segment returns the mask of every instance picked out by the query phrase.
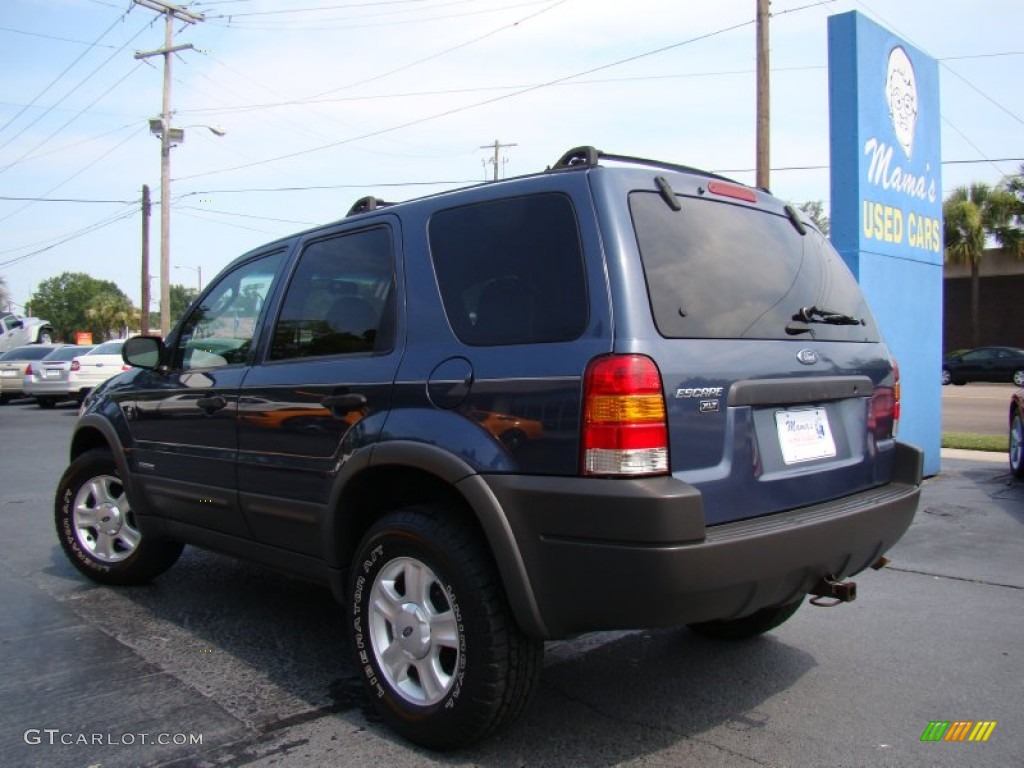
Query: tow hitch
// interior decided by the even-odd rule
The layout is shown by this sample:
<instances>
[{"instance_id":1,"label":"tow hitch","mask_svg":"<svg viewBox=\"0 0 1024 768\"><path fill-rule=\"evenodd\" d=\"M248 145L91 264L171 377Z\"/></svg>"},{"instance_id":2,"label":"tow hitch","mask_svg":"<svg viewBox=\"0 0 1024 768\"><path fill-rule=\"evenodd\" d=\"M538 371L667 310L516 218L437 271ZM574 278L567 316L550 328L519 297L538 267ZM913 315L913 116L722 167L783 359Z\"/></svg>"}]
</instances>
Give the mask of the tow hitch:
<instances>
[{"instance_id":1,"label":"tow hitch","mask_svg":"<svg viewBox=\"0 0 1024 768\"><path fill-rule=\"evenodd\" d=\"M809 600L811 604L821 607L832 607L844 603L851 602L856 599L856 582L851 581L841 582L827 576L819 580L810 593L816 596Z\"/></svg>"}]
</instances>

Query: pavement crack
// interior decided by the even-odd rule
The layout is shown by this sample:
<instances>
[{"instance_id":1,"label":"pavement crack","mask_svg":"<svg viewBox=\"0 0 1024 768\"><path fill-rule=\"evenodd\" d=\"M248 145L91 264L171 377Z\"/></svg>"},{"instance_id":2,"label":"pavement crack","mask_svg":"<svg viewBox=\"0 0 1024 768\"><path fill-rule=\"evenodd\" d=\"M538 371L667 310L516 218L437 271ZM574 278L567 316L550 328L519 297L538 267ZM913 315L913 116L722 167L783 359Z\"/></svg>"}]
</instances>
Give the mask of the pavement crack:
<instances>
[{"instance_id":1,"label":"pavement crack","mask_svg":"<svg viewBox=\"0 0 1024 768\"><path fill-rule=\"evenodd\" d=\"M1024 590L1024 586L995 582L986 580L955 576L889 565L885 570L926 576L975 584L1018 590Z\"/></svg>"},{"instance_id":2,"label":"pavement crack","mask_svg":"<svg viewBox=\"0 0 1024 768\"><path fill-rule=\"evenodd\" d=\"M646 721L634 719L606 711L599 706L580 697L571 694L557 686L545 681L541 684L566 700L582 706L595 714L612 722L629 725L645 730L665 733L712 748L724 754L746 761L751 764L767 768L773 764L762 761L748 754L743 753L717 743L707 738L686 733L674 727L654 724ZM726 721L726 725L730 722L744 722L747 718L742 714L736 717L731 717ZM763 727L763 723L758 722L756 727Z\"/></svg>"}]
</instances>

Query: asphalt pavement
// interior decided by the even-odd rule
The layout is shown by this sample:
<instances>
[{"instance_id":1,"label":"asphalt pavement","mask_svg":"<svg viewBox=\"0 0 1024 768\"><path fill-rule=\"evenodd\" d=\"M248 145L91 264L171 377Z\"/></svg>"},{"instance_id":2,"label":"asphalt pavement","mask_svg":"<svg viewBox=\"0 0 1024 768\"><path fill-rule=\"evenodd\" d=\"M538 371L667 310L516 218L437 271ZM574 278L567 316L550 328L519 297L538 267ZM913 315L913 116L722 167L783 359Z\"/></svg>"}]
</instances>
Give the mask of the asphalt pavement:
<instances>
[{"instance_id":1,"label":"asphalt pavement","mask_svg":"<svg viewBox=\"0 0 1024 768\"><path fill-rule=\"evenodd\" d=\"M1024 753L1024 527L1024 482L1011 478L1004 455L943 451L942 473L926 481L918 516L885 570L858 575L858 601L831 610L807 606L777 631L751 643L723 644L674 630L601 633L548 645L540 689L521 720L488 742L454 754L436 755L408 745L382 726L368 709L343 640L341 614L328 592L245 563L190 549L176 567L147 587L114 590L88 583L66 562L52 533L52 494L65 449L40 445L39 420L73 423L71 408L19 419L0 416L10 460L0 467L0 516L7 534L0 543L0 766L159 766L223 768L241 766L636 766L1018 766ZM997 722L987 743L925 743L920 740L930 721L984 720Z\"/></svg>"}]
</instances>

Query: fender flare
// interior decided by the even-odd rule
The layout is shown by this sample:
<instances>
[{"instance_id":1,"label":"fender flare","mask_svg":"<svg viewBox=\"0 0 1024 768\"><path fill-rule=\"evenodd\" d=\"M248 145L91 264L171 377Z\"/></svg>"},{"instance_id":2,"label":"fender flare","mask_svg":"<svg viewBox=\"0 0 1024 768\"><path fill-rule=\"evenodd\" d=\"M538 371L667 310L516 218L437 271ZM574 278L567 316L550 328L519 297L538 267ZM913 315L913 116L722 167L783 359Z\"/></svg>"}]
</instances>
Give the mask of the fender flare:
<instances>
[{"instance_id":1,"label":"fender flare","mask_svg":"<svg viewBox=\"0 0 1024 768\"><path fill-rule=\"evenodd\" d=\"M331 495L329 509L337 509L346 485L363 470L379 466L392 466L413 468L431 474L453 488L465 501L481 528L494 559L513 613L524 632L542 638L547 636L547 630L524 562L511 527L500 503L482 477L467 463L442 448L426 443L404 440L392 440L376 444L353 455L343 467ZM326 553L328 561L339 565L339 515L329 515L324 522L325 543L333 550Z\"/></svg>"}]
</instances>

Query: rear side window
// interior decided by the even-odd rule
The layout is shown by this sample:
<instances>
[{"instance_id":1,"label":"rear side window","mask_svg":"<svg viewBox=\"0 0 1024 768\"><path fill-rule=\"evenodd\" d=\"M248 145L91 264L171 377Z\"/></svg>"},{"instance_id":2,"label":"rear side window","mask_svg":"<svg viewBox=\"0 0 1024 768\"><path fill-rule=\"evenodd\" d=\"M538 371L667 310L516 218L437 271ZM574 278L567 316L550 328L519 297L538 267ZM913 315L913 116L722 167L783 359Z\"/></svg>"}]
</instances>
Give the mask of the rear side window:
<instances>
[{"instance_id":1,"label":"rear side window","mask_svg":"<svg viewBox=\"0 0 1024 768\"><path fill-rule=\"evenodd\" d=\"M304 249L288 288L275 329L269 357L275 360L331 355L366 353L389 350L393 344L394 312L394 255L390 232L385 226L347 233L313 242Z\"/></svg>"},{"instance_id":2,"label":"rear side window","mask_svg":"<svg viewBox=\"0 0 1024 768\"><path fill-rule=\"evenodd\" d=\"M568 198L559 194L539 194L471 205L438 212L431 218L429 234L431 253L447 317L457 337L465 344L479 346L546 343L573 340L583 332L587 322L587 299L582 250L575 213Z\"/></svg>"},{"instance_id":3,"label":"rear side window","mask_svg":"<svg viewBox=\"0 0 1024 768\"><path fill-rule=\"evenodd\" d=\"M859 287L840 257L818 232L810 229L802 237L787 218L758 209L706 199L678 197L682 210L673 211L656 192L637 191L630 194L630 206L655 323L661 335L668 338L726 338L811 339L843 341L878 341L880 335ZM810 307L850 318L851 324L830 324L812 313L813 323L794 319L794 315Z\"/></svg>"}]
</instances>

